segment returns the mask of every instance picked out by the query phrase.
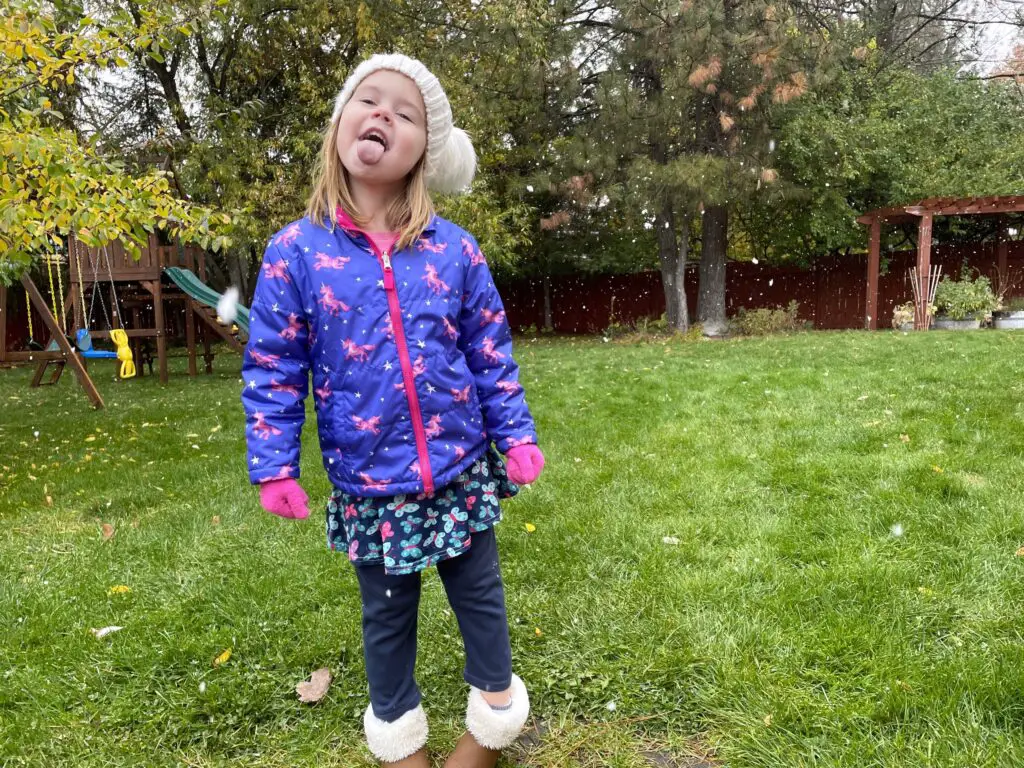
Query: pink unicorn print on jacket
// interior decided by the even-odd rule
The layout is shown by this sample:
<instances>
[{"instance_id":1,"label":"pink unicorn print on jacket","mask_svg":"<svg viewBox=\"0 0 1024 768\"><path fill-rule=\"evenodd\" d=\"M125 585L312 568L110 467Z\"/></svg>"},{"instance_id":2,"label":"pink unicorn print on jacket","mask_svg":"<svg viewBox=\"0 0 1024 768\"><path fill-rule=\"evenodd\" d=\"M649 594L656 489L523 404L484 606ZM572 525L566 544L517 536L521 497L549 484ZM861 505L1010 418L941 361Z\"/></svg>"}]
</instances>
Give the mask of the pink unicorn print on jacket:
<instances>
[{"instance_id":1,"label":"pink unicorn print on jacket","mask_svg":"<svg viewBox=\"0 0 1024 768\"><path fill-rule=\"evenodd\" d=\"M319 400L322 405L330 398L332 391L329 381L325 381L323 386L314 389L315 394Z\"/></svg>"},{"instance_id":2,"label":"pink unicorn print on jacket","mask_svg":"<svg viewBox=\"0 0 1024 768\"><path fill-rule=\"evenodd\" d=\"M482 327L489 324L500 324L504 322L506 318L505 310L500 310L495 312L487 308L483 308L480 310L481 318L480 326Z\"/></svg>"},{"instance_id":3,"label":"pink unicorn print on jacket","mask_svg":"<svg viewBox=\"0 0 1024 768\"><path fill-rule=\"evenodd\" d=\"M253 415L254 421L252 429L252 433L261 440L268 440L273 436L279 436L283 433L280 429L268 423L265 414L260 411L256 411Z\"/></svg>"},{"instance_id":4,"label":"pink unicorn print on jacket","mask_svg":"<svg viewBox=\"0 0 1024 768\"><path fill-rule=\"evenodd\" d=\"M368 354L375 349L375 345L370 344L364 345L359 345L351 339L343 339L342 346L345 351L345 359L349 360L353 360L357 362L366 362L368 359Z\"/></svg>"},{"instance_id":5,"label":"pink unicorn print on jacket","mask_svg":"<svg viewBox=\"0 0 1024 768\"><path fill-rule=\"evenodd\" d=\"M321 298L319 301L320 306L331 315L335 317L339 316L339 311L349 312L351 308L335 296L333 290L329 285L322 285L320 289Z\"/></svg>"},{"instance_id":6,"label":"pink unicorn print on jacket","mask_svg":"<svg viewBox=\"0 0 1024 768\"><path fill-rule=\"evenodd\" d=\"M440 436L444 431L441 425L441 414L434 414L429 420L426 426L425 434L428 439L434 439Z\"/></svg>"},{"instance_id":7,"label":"pink unicorn print on jacket","mask_svg":"<svg viewBox=\"0 0 1024 768\"><path fill-rule=\"evenodd\" d=\"M274 378L270 378L270 387L273 392L286 393L296 398L302 397L298 384L282 383Z\"/></svg>"},{"instance_id":8,"label":"pink unicorn print on jacket","mask_svg":"<svg viewBox=\"0 0 1024 768\"><path fill-rule=\"evenodd\" d=\"M283 260L280 260L272 263L268 262L263 265L263 270L265 278L270 279L280 279L287 283L290 283L290 277L288 273L287 266Z\"/></svg>"},{"instance_id":9,"label":"pink unicorn print on jacket","mask_svg":"<svg viewBox=\"0 0 1024 768\"><path fill-rule=\"evenodd\" d=\"M477 266L482 264L486 264L486 260L480 250L474 246L475 245L466 238L464 236L461 240L462 244L462 252L464 256L470 259L471 266Z\"/></svg>"},{"instance_id":10,"label":"pink unicorn print on jacket","mask_svg":"<svg viewBox=\"0 0 1024 768\"><path fill-rule=\"evenodd\" d=\"M431 243L429 239L425 238L421 238L417 243L417 251L422 252L427 251L436 254L440 254L445 252L447 248L447 243L437 242L439 243Z\"/></svg>"},{"instance_id":11,"label":"pink unicorn print on jacket","mask_svg":"<svg viewBox=\"0 0 1024 768\"><path fill-rule=\"evenodd\" d=\"M340 270L344 268L347 263L351 261L351 258L340 256L332 257L328 254L319 251L315 253L314 270L318 271L324 269Z\"/></svg>"},{"instance_id":12,"label":"pink unicorn print on jacket","mask_svg":"<svg viewBox=\"0 0 1024 768\"><path fill-rule=\"evenodd\" d=\"M380 426L381 418L379 415L364 419L356 415L352 415L352 418L358 431L365 431L378 436L381 432Z\"/></svg>"},{"instance_id":13,"label":"pink unicorn print on jacket","mask_svg":"<svg viewBox=\"0 0 1024 768\"><path fill-rule=\"evenodd\" d=\"M298 315L294 313L289 313L288 318L288 326L280 331L278 334L282 339L289 341L294 341L297 337L298 332L304 330L305 324L298 320Z\"/></svg>"},{"instance_id":14,"label":"pink unicorn print on jacket","mask_svg":"<svg viewBox=\"0 0 1024 768\"><path fill-rule=\"evenodd\" d=\"M280 360L280 355L267 353L262 353L251 347L248 348L249 355L256 364L264 368L274 370L278 369L278 364Z\"/></svg>"},{"instance_id":15,"label":"pink unicorn print on jacket","mask_svg":"<svg viewBox=\"0 0 1024 768\"><path fill-rule=\"evenodd\" d=\"M293 222L280 232L273 242L277 245L281 245L290 246L301 234L301 228L298 222Z\"/></svg>"},{"instance_id":16,"label":"pink unicorn print on jacket","mask_svg":"<svg viewBox=\"0 0 1024 768\"><path fill-rule=\"evenodd\" d=\"M436 267L428 262L425 267L426 273L422 279L426 280L429 287L436 295L441 295L450 292L450 287L439 276Z\"/></svg>"},{"instance_id":17,"label":"pink unicorn print on jacket","mask_svg":"<svg viewBox=\"0 0 1024 768\"><path fill-rule=\"evenodd\" d=\"M488 336L485 336L482 341L481 351L485 359L490 363L495 364L497 363L506 356L495 348L494 339Z\"/></svg>"}]
</instances>

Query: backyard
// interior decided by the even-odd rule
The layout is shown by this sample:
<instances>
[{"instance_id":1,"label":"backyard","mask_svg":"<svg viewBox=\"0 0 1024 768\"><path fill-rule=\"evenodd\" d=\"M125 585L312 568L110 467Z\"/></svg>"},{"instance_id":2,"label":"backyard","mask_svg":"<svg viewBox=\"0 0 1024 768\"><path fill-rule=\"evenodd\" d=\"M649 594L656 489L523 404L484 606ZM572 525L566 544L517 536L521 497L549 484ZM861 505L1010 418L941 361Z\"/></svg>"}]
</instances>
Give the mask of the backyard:
<instances>
[{"instance_id":1,"label":"backyard","mask_svg":"<svg viewBox=\"0 0 1024 768\"><path fill-rule=\"evenodd\" d=\"M517 339L517 356L549 464L541 480L508 503L499 529L516 668L530 690L536 725L502 766L727 766L731 768L794 766L1018 766L1024 763L1024 640L1021 635L1024 558L1024 336L988 330L974 333L821 332L728 341L649 340L628 345L593 339ZM326 549L320 512L329 490L316 448L312 412L305 431L303 481L317 509L307 522L284 521L261 511L245 475L238 357L223 355L213 375L189 380L179 357L167 387L150 377L114 383L111 365L90 368L108 408L93 412L69 372L59 386L30 390L31 369L0 371L0 615L0 765L371 766L360 723L366 702L356 581L344 557ZM461 732L465 700L459 635L436 574L428 575L421 612L419 673L435 756L442 756ZM326 697L314 706L298 702L294 686L323 666L335 677Z\"/></svg>"}]
</instances>

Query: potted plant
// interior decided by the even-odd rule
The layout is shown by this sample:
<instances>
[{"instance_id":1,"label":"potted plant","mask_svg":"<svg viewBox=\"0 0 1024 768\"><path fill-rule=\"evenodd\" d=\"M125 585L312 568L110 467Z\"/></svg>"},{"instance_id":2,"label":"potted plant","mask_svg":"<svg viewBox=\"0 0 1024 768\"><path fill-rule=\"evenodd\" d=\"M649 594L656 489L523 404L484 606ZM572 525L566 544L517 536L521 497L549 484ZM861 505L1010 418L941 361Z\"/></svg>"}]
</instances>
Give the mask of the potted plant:
<instances>
[{"instance_id":1,"label":"potted plant","mask_svg":"<svg viewBox=\"0 0 1024 768\"><path fill-rule=\"evenodd\" d=\"M1016 297L1007 301L1006 305L993 312L994 327L997 329L1024 329L1024 297Z\"/></svg>"},{"instance_id":2,"label":"potted plant","mask_svg":"<svg viewBox=\"0 0 1024 768\"><path fill-rule=\"evenodd\" d=\"M904 331L910 331L914 329L915 311L915 303L912 301L895 306L893 310L892 326L895 330Z\"/></svg>"},{"instance_id":3,"label":"potted plant","mask_svg":"<svg viewBox=\"0 0 1024 768\"><path fill-rule=\"evenodd\" d=\"M935 298L936 314L933 325L937 329L960 330L971 330L980 328L982 321L988 319L993 311L998 307L998 301L992 290L989 279L982 275L972 280L968 275L963 274L960 280L952 280L944 276L936 288Z\"/></svg>"}]
</instances>

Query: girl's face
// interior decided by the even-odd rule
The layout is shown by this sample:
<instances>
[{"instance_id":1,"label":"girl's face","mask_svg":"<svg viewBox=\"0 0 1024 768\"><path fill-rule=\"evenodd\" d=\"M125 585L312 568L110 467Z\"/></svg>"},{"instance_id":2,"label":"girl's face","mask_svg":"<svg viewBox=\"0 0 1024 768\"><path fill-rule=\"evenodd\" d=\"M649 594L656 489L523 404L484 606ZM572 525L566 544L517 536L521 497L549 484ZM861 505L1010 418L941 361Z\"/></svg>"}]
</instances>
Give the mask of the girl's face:
<instances>
[{"instance_id":1,"label":"girl's face","mask_svg":"<svg viewBox=\"0 0 1024 768\"><path fill-rule=\"evenodd\" d=\"M378 70L364 79L358 86L339 117L336 146L341 161L351 178L369 186L391 186L403 182L422 157L426 147L426 113L420 91L413 81L400 73L388 70Z\"/></svg>"}]
</instances>

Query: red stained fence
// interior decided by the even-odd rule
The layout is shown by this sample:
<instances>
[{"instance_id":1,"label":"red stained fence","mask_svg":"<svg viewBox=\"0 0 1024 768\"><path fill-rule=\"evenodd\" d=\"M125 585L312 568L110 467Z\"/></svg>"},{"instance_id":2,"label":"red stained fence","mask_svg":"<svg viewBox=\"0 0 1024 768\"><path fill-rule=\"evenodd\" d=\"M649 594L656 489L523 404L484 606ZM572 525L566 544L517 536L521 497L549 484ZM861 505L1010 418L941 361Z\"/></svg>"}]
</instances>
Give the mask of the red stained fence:
<instances>
[{"instance_id":1,"label":"red stained fence","mask_svg":"<svg viewBox=\"0 0 1024 768\"><path fill-rule=\"evenodd\" d=\"M782 307L792 300L799 302L799 315L819 329L863 329L866 299L866 255L819 259L811 269L757 265L744 262L729 262L726 275L727 315L732 316L740 307L751 309ZM613 303L615 320L630 323L643 318L657 318L666 310L660 272L646 272L637 274L583 277L571 276L550 278L551 321L556 332L574 334L600 332L611 323ZM517 329L544 326L544 295L542 279L500 282L499 286L511 324ZM879 279L879 328L889 328L894 306L913 300L907 272L916 262L915 252L888 253L888 269ZM943 274L958 278L963 263L996 281L997 256L995 243L966 246L934 246L931 258L932 267L941 265ZM1013 284L1006 297L1024 295L1024 240L1008 243L1007 266ZM691 318L695 315L697 295L697 263L689 265L685 286Z\"/></svg>"},{"instance_id":2,"label":"red stained fence","mask_svg":"<svg viewBox=\"0 0 1024 768\"><path fill-rule=\"evenodd\" d=\"M866 255L822 259L809 269L758 265L731 261L727 267L726 286L727 314L731 316L740 306L749 309L782 306L793 300L798 301L800 318L811 321L817 329L863 329L866 291ZM585 277L569 276L552 278L550 288L553 326L556 332L573 334L599 333L611 323L613 299L616 320L631 323L643 318L658 318L665 310L664 296L659 272L647 272L635 274ZM511 324L517 329L544 326L544 293L541 279L500 282L499 286ZM879 279L879 328L889 328L893 307L912 299L911 287L907 281L908 269L916 263L913 251L888 254L888 270ZM943 272L957 278L964 262L995 280L997 259L995 244L967 246L933 246L932 265L941 265ZM23 292L19 287L9 290L8 348L20 348L28 338ZM1016 281L1007 296L1024 295L1024 240L1008 243L1008 275ZM696 311L697 263L687 269L686 290L691 318ZM34 314L33 321L36 334L44 337L42 320Z\"/></svg>"}]
</instances>

